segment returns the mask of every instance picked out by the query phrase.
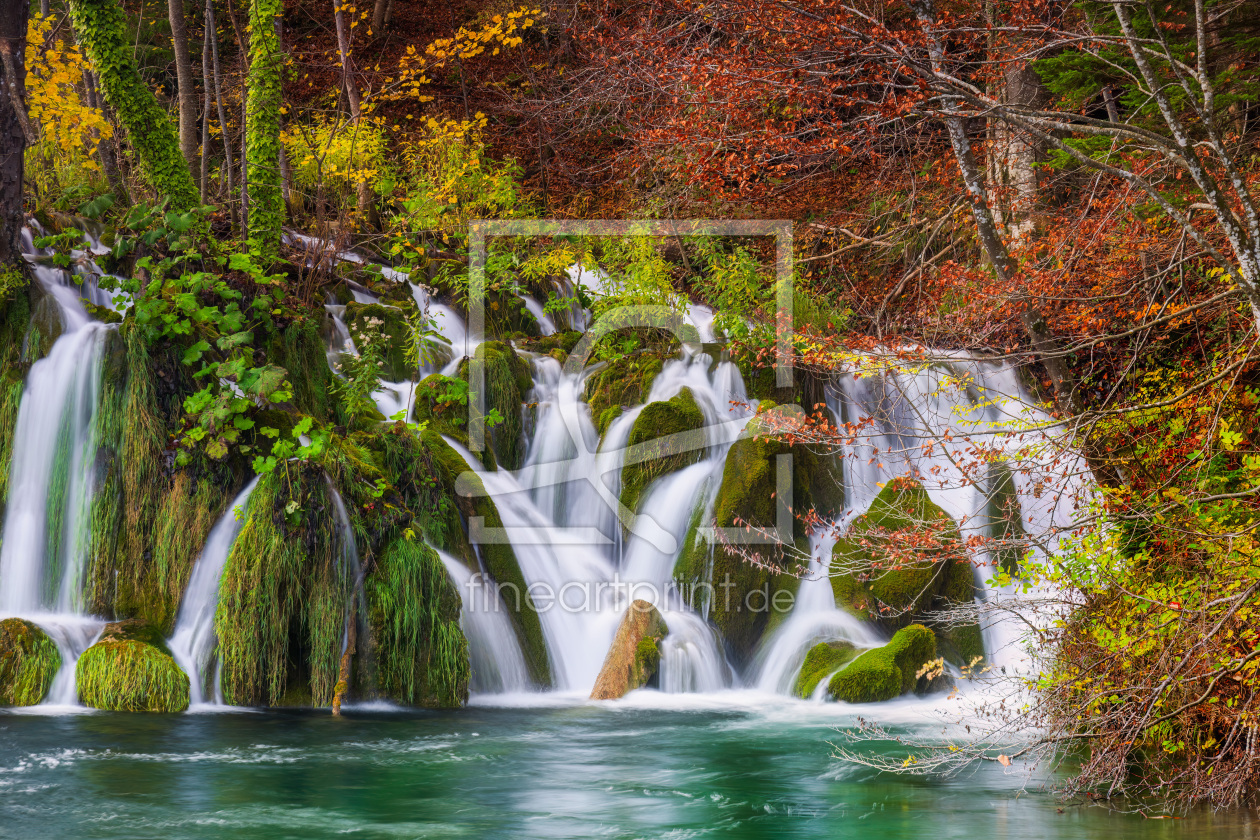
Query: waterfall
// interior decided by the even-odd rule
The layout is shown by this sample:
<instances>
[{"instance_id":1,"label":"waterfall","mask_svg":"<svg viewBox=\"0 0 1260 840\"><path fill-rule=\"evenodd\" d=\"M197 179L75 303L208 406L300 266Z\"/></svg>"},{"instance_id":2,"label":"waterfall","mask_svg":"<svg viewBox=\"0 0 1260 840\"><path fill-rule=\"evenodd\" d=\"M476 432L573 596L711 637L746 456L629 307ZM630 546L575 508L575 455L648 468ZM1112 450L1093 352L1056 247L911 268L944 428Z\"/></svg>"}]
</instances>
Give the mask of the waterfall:
<instances>
[{"instance_id":1,"label":"waterfall","mask_svg":"<svg viewBox=\"0 0 1260 840\"><path fill-rule=\"evenodd\" d=\"M218 705L224 703L217 676L215 649L217 643L214 624L222 575L232 547L244 524L245 512L249 498L258 482L257 476L236 497L213 527L195 564L182 600L175 627L168 644L174 658L190 678L190 706L206 702L206 687L212 685L212 702Z\"/></svg>"},{"instance_id":2,"label":"waterfall","mask_svg":"<svg viewBox=\"0 0 1260 840\"><path fill-rule=\"evenodd\" d=\"M61 652L62 666L45 702L58 705L75 704L74 665L99 633L104 623L84 615L83 589L90 545L91 510L96 470L97 418L105 343L111 327L89 319L80 294L92 295L96 283L74 284L63 270L39 263L41 255L29 230L22 237L35 279L56 302L63 330L46 357L31 365L15 422L3 535L0 545L0 616L20 616L35 622L52 638Z\"/></svg>"},{"instance_id":3,"label":"waterfall","mask_svg":"<svg viewBox=\"0 0 1260 840\"><path fill-rule=\"evenodd\" d=\"M473 693L490 694L509 694L529 691L533 688L524 658L507 612L490 580L484 574L471 572L464 564L445 552L434 548L461 596L460 626L468 641L471 664L471 689Z\"/></svg>"}]
</instances>

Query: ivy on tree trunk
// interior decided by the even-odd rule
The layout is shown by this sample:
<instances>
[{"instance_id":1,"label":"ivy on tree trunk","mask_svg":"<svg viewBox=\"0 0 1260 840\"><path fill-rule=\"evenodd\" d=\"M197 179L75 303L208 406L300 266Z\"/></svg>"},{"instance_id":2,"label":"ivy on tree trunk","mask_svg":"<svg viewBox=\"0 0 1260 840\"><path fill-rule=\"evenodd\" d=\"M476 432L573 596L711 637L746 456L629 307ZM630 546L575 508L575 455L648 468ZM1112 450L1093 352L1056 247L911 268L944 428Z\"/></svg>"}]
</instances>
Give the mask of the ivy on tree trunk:
<instances>
[{"instance_id":1,"label":"ivy on tree trunk","mask_svg":"<svg viewBox=\"0 0 1260 840\"><path fill-rule=\"evenodd\" d=\"M169 118L138 72L122 6L115 0L69 0L71 18L78 37L98 75L102 93L126 132L143 178L158 195L169 200L171 210L186 211L198 206L199 195L187 162L181 152L177 136Z\"/></svg>"},{"instance_id":2,"label":"ivy on tree trunk","mask_svg":"<svg viewBox=\"0 0 1260 840\"><path fill-rule=\"evenodd\" d=\"M266 262L278 258L284 214L284 206L279 165L280 149L280 118L283 60L278 29L283 9L282 0L251 0L250 9L249 67L246 123L247 149L246 169L249 188L248 240L251 251Z\"/></svg>"}]
</instances>

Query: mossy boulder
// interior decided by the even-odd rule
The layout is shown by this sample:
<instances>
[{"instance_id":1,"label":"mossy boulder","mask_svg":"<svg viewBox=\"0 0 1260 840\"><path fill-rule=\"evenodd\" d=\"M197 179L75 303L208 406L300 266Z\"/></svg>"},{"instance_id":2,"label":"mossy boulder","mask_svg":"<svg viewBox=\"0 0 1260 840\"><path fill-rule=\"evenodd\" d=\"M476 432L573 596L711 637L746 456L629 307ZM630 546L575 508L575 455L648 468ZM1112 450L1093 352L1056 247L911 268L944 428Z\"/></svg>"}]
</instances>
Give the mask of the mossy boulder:
<instances>
[{"instance_id":1,"label":"mossy boulder","mask_svg":"<svg viewBox=\"0 0 1260 840\"><path fill-rule=\"evenodd\" d=\"M621 502L629 510L636 511L645 489L656 479L696 463L703 457L707 440L704 432L705 418L690 389L686 388L669 400L653 402L644 407L636 419L630 433L625 465L621 475Z\"/></svg>"},{"instance_id":2,"label":"mossy boulder","mask_svg":"<svg viewBox=\"0 0 1260 840\"><path fill-rule=\"evenodd\" d=\"M405 312L398 307L379 304L363 304L352 302L346 304L344 320L357 347L363 350L364 336L379 335L383 344L382 377L389 381L400 381L417 378L418 370L411 360L408 351L409 329Z\"/></svg>"},{"instance_id":3,"label":"mossy boulder","mask_svg":"<svg viewBox=\"0 0 1260 840\"><path fill-rule=\"evenodd\" d=\"M817 462L810 451L772 439L748 437L737 440L728 452L712 518L716 526L763 539L777 533L779 501L777 483L779 456L790 456L792 472L791 537L796 552L808 553L808 536L801 520L795 514L812 508L810 491ZM783 616L788 600L779 600L784 592L794 592L799 585L796 566L785 558L784 547L776 543L753 544L734 547L723 545L714 547L708 583L714 588L709 617L722 633L730 655L736 666L744 665L775 618ZM679 564L690 566L686 571L676 567L676 576L696 573L702 549L692 540L687 541Z\"/></svg>"},{"instance_id":4,"label":"mossy boulder","mask_svg":"<svg viewBox=\"0 0 1260 840\"><path fill-rule=\"evenodd\" d=\"M994 541L990 553L997 567L1009 574L1017 574L1024 549L1026 534L1022 520L1022 514L1012 472L1006 463L998 461L990 465L987 493L985 517L986 535Z\"/></svg>"},{"instance_id":5,"label":"mossy boulder","mask_svg":"<svg viewBox=\"0 0 1260 840\"><path fill-rule=\"evenodd\" d=\"M463 559L469 568L484 568L500 588L504 607L508 613L521 646L532 681L543 688L551 685L550 665L540 619L512 546L506 542L487 543L475 546L470 542L465 529L471 517L482 517L484 528L503 529L503 522L493 501L486 493L480 478L470 471L464 459L431 428L422 433L422 441L434 456L441 486L455 503L463 527L450 532L440 547ZM456 491L457 481L464 492Z\"/></svg>"},{"instance_id":6,"label":"mossy boulder","mask_svg":"<svg viewBox=\"0 0 1260 840\"><path fill-rule=\"evenodd\" d=\"M917 673L924 665L937 657L935 637L931 630L922 625L913 624L898 631L886 645L863 652L830 679L827 691L831 697L851 703L865 703L889 700L914 690L919 680Z\"/></svg>"},{"instance_id":7,"label":"mossy boulder","mask_svg":"<svg viewBox=\"0 0 1260 840\"><path fill-rule=\"evenodd\" d=\"M856 519L832 550L831 581L837 605L893 631L916 622L933 624L932 614L950 606L970 603L975 597L972 566L968 560L958 528L945 511L931 501L922 485L910 478L892 479L879 493L866 513ZM952 661L968 662L978 649L983 654L978 625L949 629L944 647Z\"/></svg>"},{"instance_id":8,"label":"mossy boulder","mask_svg":"<svg viewBox=\"0 0 1260 840\"><path fill-rule=\"evenodd\" d=\"M182 712L189 707L189 678L174 661L159 630L152 625L136 620L125 620L107 625L100 639L80 657L76 666L76 680L80 701L89 707L114 711L143 712Z\"/></svg>"},{"instance_id":9,"label":"mossy boulder","mask_svg":"<svg viewBox=\"0 0 1260 840\"><path fill-rule=\"evenodd\" d=\"M660 657L660 644L668 633L668 628L657 608L645 600L635 600L629 607L619 626L592 691L590 699L599 700L618 699L630 691L650 684L657 674Z\"/></svg>"},{"instance_id":10,"label":"mossy boulder","mask_svg":"<svg viewBox=\"0 0 1260 840\"><path fill-rule=\"evenodd\" d=\"M807 699L811 697L820 682L852 660L858 653L852 644L840 641L818 643L808 651L794 687L794 695Z\"/></svg>"},{"instance_id":11,"label":"mossy boulder","mask_svg":"<svg viewBox=\"0 0 1260 840\"><path fill-rule=\"evenodd\" d=\"M642 404L648 397L653 382L664 366L664 355L642 352L620 357L610 362L587 378L585 385L585 394L593 420L601 439L615 418L620 415L624 407Z\"/></svg>"},{"instance_id":12,"label":"mossy boulder","mask_svg":"<svg viewBox=\"0 0 1260 840\"><path fill-rule=\"evenodd\" d=\"M0 621L0 706L30 706L43 702L62 662L57 646L43 630L33 623L19 618L8 618Z\"/></svg>"},{"instance_id":13,"label":"mossy boulder","mask_svg":"<svg viewBox=\"0 0 1260 840\"><path fill-rule=\"evenodd\" d=\"M476 350L477 355L484 363L484 402L487 413L497 411L502 419L494 425L487 424L487 442L494 453L498 464L509 469L516 469L521 466L525 453L525 443L523 439L523 404L533 385L529 364L509 345L501 342L483 342ZM470 360L465 360L459 367L459 376L467 382L470 374Z\"/></svg>"}]
</instances>

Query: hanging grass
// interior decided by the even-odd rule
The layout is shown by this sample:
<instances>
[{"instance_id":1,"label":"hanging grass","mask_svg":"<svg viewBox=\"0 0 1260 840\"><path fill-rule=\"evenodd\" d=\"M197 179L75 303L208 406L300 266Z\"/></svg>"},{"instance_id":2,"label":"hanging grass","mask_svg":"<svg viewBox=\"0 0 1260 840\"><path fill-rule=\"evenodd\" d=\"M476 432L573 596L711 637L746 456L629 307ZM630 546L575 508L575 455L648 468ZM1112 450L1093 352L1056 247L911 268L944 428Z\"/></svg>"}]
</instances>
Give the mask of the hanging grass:
<instances>
[{"instance_id":1,"label":"hanging grass","mask_svg":"<svg viewBox=\"0 0 1260 840\"><path fill-rule=\"evenodd\" d=\"M92 502L92 564L89 580L89 604L92 612L139 617L167 631L172 629L184 587L197 556L209 532L241 483L229 466L199 458L191 467L169 471L166 446L182 415L182 399L192 388L169 346L152 352L135 330L124 329L108 336L98 426L102 480Z\"/></svg>"},{"instance_id":2,"label":"hanging grass","mask_svg":"<svg viewBox=\"0 0 1260 840\"><path fill-rule=\"evenodd\" d=\"M418 540L403 537L390 542L367 581L368 614L376 656L378 688L387 697L407 704L435 707L461 706L467 700L470 669L467 641L459 627L460 598L435 551Z\"/></svg>"},{"instance_id":3,"label":"hanging grass","mask_svg":"<svg viewBox=\"0 0 1260 840\"><path fill-rule=\"evenodd\" d=\"M135 712L183 712L189 706L189 678L176 663L165 646L160 631L145 622L130 620L108 625L101 638L80 657L76 666L76 681L80 702L90 707L105 710Z\"/></svg>"},{"instance_id":4,"label":"hanging grass","mask_svg":"<svg viewBox=\"0 0 1260 840\"><path fill-rule=\"evenodd\" d=\"M332 702L337 677L345 610L354 575L345 565L326 474L315 466L294 464L262 477L250 498L246 520L229 556L222 579L216 624L222 668L221 687L228 702L239 705L276 705L284 695L289 677L291 650L296 650L303 671L308 671L313 705L324 706Z\"/></svg>"},{"instance_id":5,"label":"hanging grass","mask_svg":"<svg viewBox=\"0 0 1260 840\"><path fill-rule=\"evenodd\" d=\"M16 618L0 620L0 706L29 706L38 704L45 698L62 661L56 645L41 628L31 622Z\"/></svg>"}]
</instances>

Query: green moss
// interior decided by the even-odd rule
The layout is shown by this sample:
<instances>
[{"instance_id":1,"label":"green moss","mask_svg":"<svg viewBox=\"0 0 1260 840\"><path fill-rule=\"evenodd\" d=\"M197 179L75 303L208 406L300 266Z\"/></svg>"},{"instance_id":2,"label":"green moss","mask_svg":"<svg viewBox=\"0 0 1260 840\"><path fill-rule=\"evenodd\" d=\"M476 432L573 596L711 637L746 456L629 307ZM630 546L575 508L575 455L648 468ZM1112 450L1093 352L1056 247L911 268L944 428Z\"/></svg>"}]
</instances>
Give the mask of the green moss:
<instances>
[{"instance_id":1,"label":"green moss","mask_svg":"<svg viewBox=\"0 0 1260 840\"><path fill-rule=\"evenodd\" d=\"M551 686L550 665L540 620L512 546L508 543L489 543L473 547L462 534L451 542L455 554L462 557L469 568L484 568L502 590L504 606L512 621L532 680L541 687ZM474 516L483 517L484 527L492 529L503 529L503 523L493 502L485 492L480 478L470 472L464 459L433 430L427 429L421 439L433 454L441 475L442 485L456 502L463 522ZM464 496L455 492L456 481L462 473L469 473L465 480L469 494Z\"/></svg>"},{"instance_id":2,"label":"green moss","mask_svg":"<svg viewBox=\"0 0 1260 840\"><path fill-rule=\"evenodd\" d=\"M815 645L808 651L794 687L794 694L799 697L808 699L822 680L842 667L856 656L856 650L852 645L845 642L826 642Z\"/></svg>"},{"instance_id":3,"label":"green moss","mask_svg":"<svg viewBox=\"0 0 1260 840\"><path fill-rule=\"evenodd\" d=\"M321 706L331 703L338 674L344 621L357 569L349 569L325 472L314 467L293 465L288 472L280 470L261 478L250 498L246 520L225 565L215 623L222 665L221 687L228 702L239 705L272 705L285 694L293 662L308 676L314 703Z\"/></svg>"},{"instance_id":4,"label":"green moss","mask_svg":"<svg viewBox=\"0 0 1260 840\"><path fill-rule=\"evenodd\" d=\"M366 587L369 619L374 646L379 689L386 696L403 703L433 707L456 707L467 701L470 667L467 642L459 627L460 597L434 550L415 539L399 538L390 543L367 580Z\"/></svg>"},{"instance_id":5,"label":"green moss","mask_svg":"<svg viewBox=\"0 0 1260 840\"><path fill-rule=\"evenodd\" d=\"M662 355L654 353L639 353L618 358L588 377L585 384L585 393L587 401L601 438L620 411L614 413L611 409L642 404L647 399L653 381L663 368L664 360Z\"/></svg>"},{"instance_id":6,"label":"green moss","mask_svg":"<svg viewBox=\"0 0 1260 840\"><path fill-rule=\"evenodd\" d=\"M41 628L31 622L16 618L0 619L0 706L29 706L38 704L45 698L54 678L62 663L61 657L56 645Z\"/></svg>"},{"instance_id":7,"label":"green moss","mask_svg":"<svg viewBox=\"0 0 1260 840\"><path fill-rule=\"evenodd\" d=\"M775 532L777 511L777 458L781 455L792 456L792 486L793 538L797 551L808 552L808 540L804 525L795 514L810 509L812 504L809 492L815 468L814 455L801 447L793 448L779 441L751 437L738 439L728 452L713 517L717 527L746 529L750 526L764 532ZM770 624L773 611L762 607L767 596L752 594L760 590L772 599L779 589L795 589L800 581L785 564L782 547L775 545L747 545L742 547L748 558L728 546L717 546L714 551L710 581L715 589L710 618L722 632L733 659L740 665L746 661Z\"/></svg>"},{"instance_id":8,"label":"green moss","mask_svg":"<svg viewBox=\"0 0 1260 840\"><path fill-rule=\"evenodd\" d=\"M1023 552L1023 543L1026 533L1023 527L1021 510L1011 470L1005 462L996 461L990 467L985 519L987 535L997 542L991 552L998 567L1009 574L1017 574Z\"/></svg>"},{"instance_id":9,"label":"green moss","mask_svg":"<svg viewBox=\"0 0 1260 840\"><path fill-rule=\"evenodd\" d=\"M108 335L102 374L102 391L97 424L99 452L100 484L93 498L88 604L93 612L142 618L169 632L192 566L208 534L240 483L230 464L200 460L188 468L171 471L166 468L166 442L181 420L183 397L193 389L175 355L176 349L166 346L151 352L136 332L125 328Z\"/></svg>"},{"instance_id":10,"label":"green moss","mask_svg":"<svg viewBox=\"0 0 1260 840\"><path fill-rule=\"evenodd\" d=\"M965 562L957 527L944 511L932 502L921 485L909 479L895 479L887 484L872 503L868 512L854 521L842 539L836 541L832 556L832 585L837 604L848 608L862 617L871 617L892 629L910 624L928 609L951 577L949 571L956 563Z\"/></svg>"},{"instance_id":11,"label":"green moss","mask_svg":"<svg viewBox=\"0 0 1260 840\"><path fill-rule=\"evenodd\" d=\"M376 333L382 336L384 347L382 375L386 381L399 381L415 379L418 372L415 364L411 362L408 345L410 331L404 311L396 307L377 304L363 304L352 302L346 305L344 319L352 338L360 344L359 335ZM381 323L369 326L369 321Z\"/></svg>"},{"instance_id":12,"label":"green moss","mask_svg":"<svg viewBox=\"0 0 1260 840\"><path fill-rule=\"evenodd\" d=\"M337 416L335 409L336 400L330 396L330 386L333 376L328 366L324 341L320 334L318 323L312 318L293 320L282 332L271 333L266 348L268 360L285 369L293 394L292 403L301 413L309 415L323 422L341 422L344 418Z\"/></svg>"},{"instance_id":13,"label":"green moss","mask_svg":"<svg viewBox=\"0 0 1260 840\"><path fill-rule=\"evenodd\" d=\"M703 457L707 441L703 430L705 418L690 389L684 388L679 394L667 401L656 401L645 406L636 419L630 433L626 461L621 477L621 503L630 510L636 512L644 491L656 479L696 463ZM673 435L681 436L671 441L664 439Z\"/></svg>"},{"instance_id":14,"label":"green moss","mask_svg":"<svg viewBox=\"0 0 1260 840\"><path fill-rule=\"evenodd\" d=\"M914 624L899 630L886 645L866 651L852 660L847 666L833 676L828 685L828 692L833 698L852 703L878 702L891 699L913 690L917 682L917 671L926 663L936 658L936 642L932 631L922 625Z\"/></svg>"},{"instance_id":15,"label":"green moss","mask_svg":"<svg viewBox=\"0 0 1260 840\"><path fill-rule=\"evenodd\" d=\"M80 657L76 665L76 682L80 701L89 707L115 711L142 712L180 712L187 709L189 702L189 678L178 666L166 648L160 630L145 622L125 621L107 625L101 638Z\"/></svg>"},{"instance_id":16,"label":"green moss","mask_svg":"<svg viewBox=\"0 0 1260 840\"><path fill-rule=\"evenodd\" d=\"M487 412L497 411L503 420L495 425L487 427L487 441L499 465L511 470L521 467L525 453L522 406L526 397L532 388L532 378L529 366L510 345L499 342L485 342L477 348L477 356L483 360L484 380L484 402ZM461 378L468 382L470 364L466 359L459 368Z\"/></svg>"},{"instance_id":17,"label":"green moss","mask_svg":"<svg viewBox=\"0 0 1260 840\"><path fill-rule=\"evenodd\" d=\"M145 84L138 70L126 15L122 6L114 0L70 0L70 13L76 36L98 74L101 92L125 130L141 175L159 198L169 200L171 210L187 211L199 205L199 194L186 161L181 154L176 133L166 112ZM269 166L275 171L278 151L273 148ZM251 198L254 174L251 170Z\"/></svg>"},{"instance_id":18,"label":"green moss","mask_svg":"<svg viewBox=\"0 0 1260 840\"><path fill-rule=\"evenodd\" d=\"M640 678L640 683L645 683L651 677L645 675L654 675L659 665L661 654L658 638L650 635L640 639L636 647L634 665L636 673Z\"/></svg>"}]
</instances>

